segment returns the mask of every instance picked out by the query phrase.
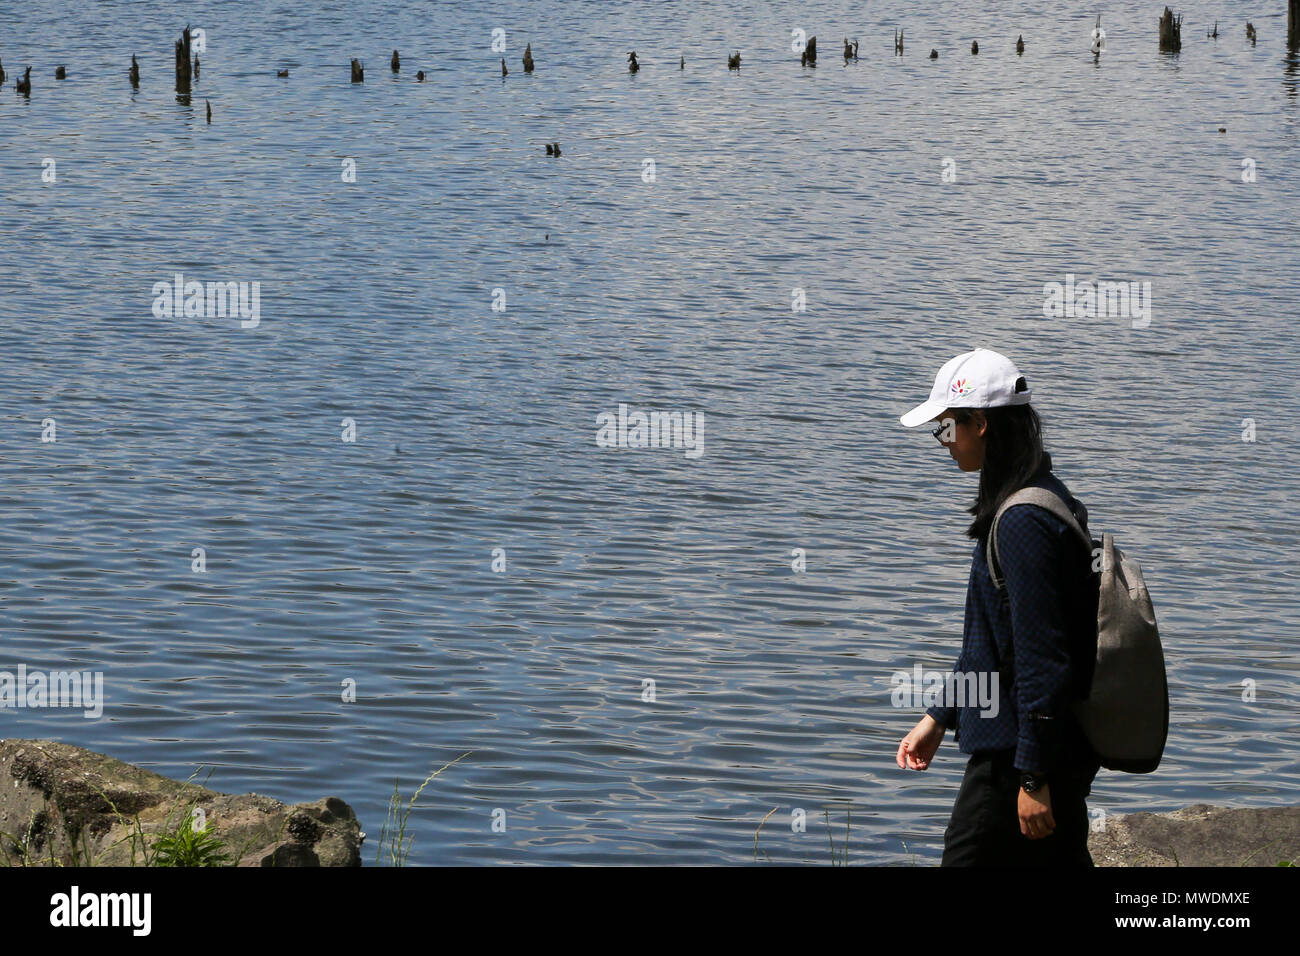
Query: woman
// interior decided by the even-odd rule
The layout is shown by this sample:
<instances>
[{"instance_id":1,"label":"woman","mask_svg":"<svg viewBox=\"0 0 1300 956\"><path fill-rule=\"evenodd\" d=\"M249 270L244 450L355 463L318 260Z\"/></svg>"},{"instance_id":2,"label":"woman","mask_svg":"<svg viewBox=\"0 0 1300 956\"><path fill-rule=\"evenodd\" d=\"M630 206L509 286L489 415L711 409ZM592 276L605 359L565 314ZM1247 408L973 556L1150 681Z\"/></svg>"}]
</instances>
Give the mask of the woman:
<instances>
[{"instance_id":1,"label":"woman","mask_svg":"<svg viewBox=\"0 0 1300 956\"><path fill-rule=\"evenodd\" d=\"M1025 487L1045 488L1064 500L1086 532L1087 512L1051 472L1051 459L1042 446L1039 417L1031 406L1028 384L1010 360L996 352L978 348L949 360L937 375L930 398L900 419L908 428L935 420L934 433L963 471L980 471L979 487L967 535L977 541L967 591L962 649L953 671L975 685L996 687L997 707L979 708L971 702L949 700L932 707L898 746L898 766L922 771L928 768L949 726L954 728L961 751L971 755L945 836L942 865L1090 866L1086 798L1100 763L1070 710L1071 698L1087 696L1096 648L1097 577L1092 573L1092 556L1075 531L1043 507L1015 503L1002 514L997 523L997 562L1005 587L996 587L985 556L988 536L1001 504L1013 493Z\"/></svg>"}]
</instances>

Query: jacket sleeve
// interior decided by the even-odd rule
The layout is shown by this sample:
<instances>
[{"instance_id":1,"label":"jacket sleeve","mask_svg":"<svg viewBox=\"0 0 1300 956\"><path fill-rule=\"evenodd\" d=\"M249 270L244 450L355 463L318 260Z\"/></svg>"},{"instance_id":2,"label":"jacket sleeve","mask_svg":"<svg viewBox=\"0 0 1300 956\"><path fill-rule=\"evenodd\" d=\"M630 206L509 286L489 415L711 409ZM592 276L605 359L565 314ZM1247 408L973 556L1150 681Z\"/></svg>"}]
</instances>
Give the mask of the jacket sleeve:
<instances>
[{"instance_id":1,"label":"jacket sleeve","mask_svg":"<svg viewBox=\"0 0 1300 956\"><path fill-rule=\"evenodd\" d=\"M934 705L928 708L926 713L946 729L953 729L956 722L956 714L957 710L955 706ZM958 659L953 668L954 672L961 671L961 658L959 653Z\"/></svg>"},{"instance_id":2,"label":"jacket sleeve","mask_svg":"<svg viewBox=\"0 0 1300 956\"><path fill-rule=\"evenodd\" d=\"M1051 773L1060 755L1062 725L1069 701L1071 676L1062 553L1065 545L1060 533L1060 521L1041 508L1030 505L1015 505L1003 513L998 525L998 555L1009 600L1018 720L1018 737L1014 766L1023 772Z\"/></svg>"},{"instance_id":3,"label":"jacket sleeve","mask_svg":"<svg viewBox=\"0 0 1300 956\"><path fill-rule=\"evenodd\" d=\"M947 730L957 730L957 707L952 705L945 699L943 704L936 705L928 708L926 713ZM966 650L965 643L965 634L963 634L963 643L953 667L953 672L959 674L964 672L965 668L963 663ZM975 569L972 564L971 576L968 580L967 601L968 609L972 598L972 591L974 587ZM955 732L954 739L958 738Z\"/></svg>"}]
</instances>

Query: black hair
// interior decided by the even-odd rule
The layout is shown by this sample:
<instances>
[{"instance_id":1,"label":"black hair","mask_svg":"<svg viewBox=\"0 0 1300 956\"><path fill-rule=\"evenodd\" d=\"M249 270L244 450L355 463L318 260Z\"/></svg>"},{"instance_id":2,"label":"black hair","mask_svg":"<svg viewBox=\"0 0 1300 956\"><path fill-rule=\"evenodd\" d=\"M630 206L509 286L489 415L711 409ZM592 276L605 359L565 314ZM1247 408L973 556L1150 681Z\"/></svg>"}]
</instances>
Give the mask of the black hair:
<instances>
[{"instance_id":1,"label":"black hair","mask_svg":"<svg viewBox=\"0 0 1300 956\"><path fill-rule=\"evenodd\" d=\"M1007 497L1026 486L1042 470L1051 470L1051 456L1043 449L1040 418L1030 404L979 409L988 423L984 438L984 457L976 500L967 510L975 517L966 533L970 537L981 541L986 537L998 508ZM960 424L971 420L975 409L953 409L954 419Z\"/></svg>"}]
</instances>

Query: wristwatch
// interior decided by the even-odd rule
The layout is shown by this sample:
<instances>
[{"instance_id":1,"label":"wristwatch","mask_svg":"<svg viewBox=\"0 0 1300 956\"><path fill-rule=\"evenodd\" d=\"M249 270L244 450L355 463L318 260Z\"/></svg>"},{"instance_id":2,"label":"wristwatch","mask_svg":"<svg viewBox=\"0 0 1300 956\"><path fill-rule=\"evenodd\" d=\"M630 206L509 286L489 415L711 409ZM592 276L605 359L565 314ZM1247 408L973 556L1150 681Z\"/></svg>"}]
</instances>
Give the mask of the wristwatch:
<instances>
[{"instance_id":1,"label":"wristwatch","mask_svg":"<svg viewBox=\"0 0 1300 956\"><path fill-rule=\"evenodd\" d=\"M1021 774L1020 779L1022 789L1027 793L1033 793L1039 789L1048 782L1047 774L1026 772Z\"/></svg>"}]
</instances>

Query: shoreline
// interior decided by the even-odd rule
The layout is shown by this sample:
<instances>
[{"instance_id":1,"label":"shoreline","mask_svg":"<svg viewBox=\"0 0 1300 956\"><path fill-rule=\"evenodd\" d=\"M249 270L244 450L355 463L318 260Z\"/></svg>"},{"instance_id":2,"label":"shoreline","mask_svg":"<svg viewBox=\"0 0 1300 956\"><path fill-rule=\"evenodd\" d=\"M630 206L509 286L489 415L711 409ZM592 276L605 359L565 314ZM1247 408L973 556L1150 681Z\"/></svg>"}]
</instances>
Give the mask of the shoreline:
<instances>
[{"instance_id":1,"label":"shoreline","mask_svg":"<svg viewBox=\"0 0 1300 956\"><path fill-rule=\"evenodd\" d=\"M365 836L350 805L332 795L312 803L289 805L259 794L230 795L214 791L190 781L179 782L102 754L57 741L8 738L0 740L0 863L10 866L121 866L208 865L324 867L361 866L360 848Z\"/></svg>"},{"instance_id":2,"label":"shoreline","mask_svg":"<svg viewBox=\"0 0 1300 956\"><path fill-rule=\"evenodd\" d=\"M0 739L0 861L9 866L113 866L208 865L324 867L361 867L361 845L366 837L350 805L333 795L311 803L288 805L259 794L229 795L187 781L176 781L103 754L54 740ZM1089 837L1089 850L1097 867L1222 867L1295 865L1300 862L1300 806L1240 808L1196 804L1165 813L1109 814ZM218 862L162 862L156 851L187 829L206 833Z\"/></svg>"}]
</instances>

